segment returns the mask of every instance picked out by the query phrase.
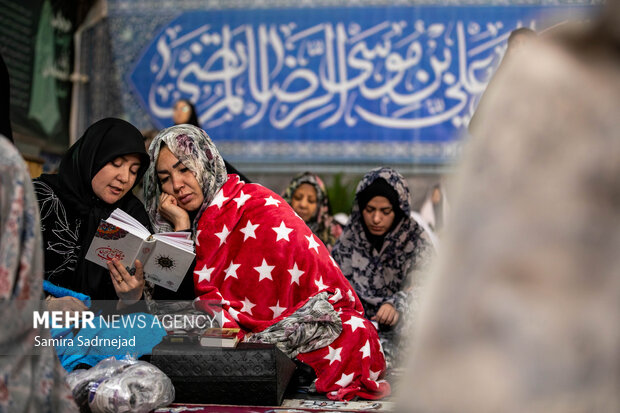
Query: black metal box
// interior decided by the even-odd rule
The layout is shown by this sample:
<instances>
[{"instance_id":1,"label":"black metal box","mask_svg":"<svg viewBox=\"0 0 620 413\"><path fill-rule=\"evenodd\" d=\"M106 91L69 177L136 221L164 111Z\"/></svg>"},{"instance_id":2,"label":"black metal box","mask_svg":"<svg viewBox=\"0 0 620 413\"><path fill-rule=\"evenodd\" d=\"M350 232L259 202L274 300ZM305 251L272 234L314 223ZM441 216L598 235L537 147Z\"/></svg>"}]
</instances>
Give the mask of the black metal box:
<instances>
[{"instance_id":1,"label":"black metal box","mask_svg":"<svg viewBox=\"0 0 620 413\"><path fill-rule=\"evenodd\" d=\"M265 344L249 344L241 343L235 348L203 347L197 344L180 344L162 343L153 349L151 363L164 372L171 380L175 388L175 403L195 403L218 404L276 406L282 403L284 392L296 367L295 363L273 345Z\"/></svg>"}]
</instances>

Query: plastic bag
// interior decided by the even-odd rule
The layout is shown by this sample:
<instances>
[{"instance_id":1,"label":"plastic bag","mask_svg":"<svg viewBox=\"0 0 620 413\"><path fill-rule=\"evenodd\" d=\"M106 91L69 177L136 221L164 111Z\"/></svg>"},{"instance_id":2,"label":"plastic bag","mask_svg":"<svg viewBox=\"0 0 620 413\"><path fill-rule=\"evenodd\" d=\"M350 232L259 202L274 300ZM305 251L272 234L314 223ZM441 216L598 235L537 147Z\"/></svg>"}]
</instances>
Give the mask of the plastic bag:
<instances>
[{"instance_id":1,"label":"plastic bag","mask_svg":"<svg viewBox=\"0 0 620 413\"><path fill-rule=\"evenodd\" d=\"M81 412L104 413L130 413L145 413L158 408L166 406L174 400L175 395L174 388L169 378L155 366L143 361L137 361L131 358L120 360L110 357L102 361L92 368L87 370L76 370L68 375L67 381L72 389L74 397L79 407Z\"/></svg>"}]
</instances>

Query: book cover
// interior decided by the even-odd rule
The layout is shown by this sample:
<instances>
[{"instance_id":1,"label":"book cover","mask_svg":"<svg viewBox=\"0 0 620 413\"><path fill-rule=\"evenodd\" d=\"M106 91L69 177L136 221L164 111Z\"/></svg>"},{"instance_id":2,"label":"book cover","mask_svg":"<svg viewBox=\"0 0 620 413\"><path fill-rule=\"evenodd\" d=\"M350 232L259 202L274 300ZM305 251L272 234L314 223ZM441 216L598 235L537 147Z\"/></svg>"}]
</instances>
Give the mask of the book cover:
<instances>
[{"instance_id":1,"label":"book cover","mask_svg":"<svg viewBox=\"0 0 620 413\"><path fill-rule=\"evenodd\" d=\"M189 233L176 233L151 235L146 228L130 216L117 208L112 214L110 218L102 220L95 234L85 258L107 269L107 261L118 258L131 274L135 273L134 263L137 258L143 265L145 279L170 290L177 291L187 271L194 260L193 243L189 238Z\"/></svg>"},{"instance_id":2,"label":"book cover","mask_svg":"<svg viewBox=\"0 0 620 413\"><path fill-rule=\"evenodd\" d=\"M228 328L212 327L214 328L209 328L204 331L200 338L200 345L207 347L222 347L229 348L234 347L238 344L240 336L240 328Z\"/></svg>"}]
</instances>

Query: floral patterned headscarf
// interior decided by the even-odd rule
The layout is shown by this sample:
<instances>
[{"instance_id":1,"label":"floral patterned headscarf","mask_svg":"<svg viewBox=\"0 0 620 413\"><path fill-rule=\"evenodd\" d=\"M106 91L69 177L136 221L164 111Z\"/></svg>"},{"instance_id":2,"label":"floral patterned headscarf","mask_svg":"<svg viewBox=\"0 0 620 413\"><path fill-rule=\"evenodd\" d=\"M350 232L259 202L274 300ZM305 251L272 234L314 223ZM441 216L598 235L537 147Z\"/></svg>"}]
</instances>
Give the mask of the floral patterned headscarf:
<instances>
[{"instance_id":1,"label":"floral patterned headscarf","mask_svg":"<svg viewBox=\"0 0 620 413\"><path fill-rule=\"evenodd\" d=\"M175 157L194 174L202 190L204 198L203 203L193 221L192 226L193 233L202 213L209 205L219 190L227 180L227 175L224 161L209 136L200 128L187 124L183 124L164 129L154 138L149 148L151 163L145 175L144 188L147 211L155 232L175 231L172 225L158 213L159 199L161 191L156 171L156 164L161 147L165 144Z\"/></svg>"},{"instance_id":2,"label":"floral patterned headscarf","mask_svg":"<svg viewBox=\"0 0 620 413\"><path fill-rule=\"evenodd\" d=\"M325 245L329 247L334 245L340 233L335 234L332 227L333 223L333 218L330 214L330 208L328 196L326 188L323 182L319 176L310 172L305 172L295 177L284 191L282 195L283 199L290 205L292 202L293 196L297 188L304 183L312 185L315 189L317 196L317 208L313 217L306 224L312 231Z\"/></svg>"},{"instance_id":3,"label":"floral patterned headscarf","mask_svg":"<svg viewBox=\"0 0 620 413\"><path fill-rule=\"evenodd\" d=\"M427 264L430 251L429 245L423 237L423 230L410 216L410 195L406 180L397 172L390 168L385 167L372 170L366 174L358 185L350 219L331 253L344 274L349 280L362 300L368 317L374 316L386 297L398 292L410 281L409 272L414 268L422 269ZM396 226L386 234L380 252L373 250L363 227L363 216L358 203L358 196L376 180L382 178L398 193L398 206L402 211L404 216Z\"/></svg>"}]
</instances>

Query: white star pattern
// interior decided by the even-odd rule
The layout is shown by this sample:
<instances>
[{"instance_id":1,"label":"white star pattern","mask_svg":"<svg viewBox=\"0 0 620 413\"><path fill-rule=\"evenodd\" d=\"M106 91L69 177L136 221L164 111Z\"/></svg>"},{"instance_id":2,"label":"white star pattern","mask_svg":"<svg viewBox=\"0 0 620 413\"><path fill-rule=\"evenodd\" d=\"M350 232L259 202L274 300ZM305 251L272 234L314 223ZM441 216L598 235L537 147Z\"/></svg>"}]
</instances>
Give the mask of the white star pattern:
<instances>
[{"instance_id":1,"label":"white star pattern","mask_svg":"<svg viewBox=\"0 0 620 413\"><path fill-rule=\"evenodd\" d=\"M374 381L377 381L381 373L381 370L374 372L376 371L369 370L370 379Z\"/></svg>"},{"instance_id":2,"label":"white star pattern","mask_svg":"<svg viewBox=\"0 0 620 413\"><path fill-rule=\"evenodd\" d=\"M273 306L269 307L272 312L274 313L273 318L274 319L276 318L283 313L286 308L287 307L280 307L279 304L279 299L276 304L276 306Z\"/></svg>"},{"instance_id":3,"label":"white star pattern","mask_svg":"<svg viewBox=\"0 0 620 413\"><path fill-rule=\"evenodd\" d=\"M226 312L222 310L218 312L214 312L214 315L218 320L222 326L227 322L231 322L233 321L226 317Z\"/></svg>"},{"instance_id":4,"label":"white star pattern","mask_svg":"<svg viewBox=\"0 0 620 413\"><path fill-rule=\"evenodd\" d=\"M287 228L282 220L281 223L279 227L275 227L271 228L276 232L277 235L276 242L282 239L289 241L289 234L294 230L291 228Z\"/></svg>"},{"instance_id":5,"label":"white star pattern","mask_svg":"<svg viewBox=\"0 0 620 413\"><path fill-rule=\"evenodd\" d=\"M224 202L230 198L224 196L223 192L224 191L220 189L212 201L209 206L217 205L219 209L221 209Z\"/></svg>"},{"instance_id":6,"label":"white star pattern","mask_svg":"<svg viewBox=\"0 0 620 413\"><path fill-rule=\"evenodd\" d=\"M343 296L342 297L341 290L338 288L336 288L336 293L327 300L332 303L336 303L337 301L341 300Z\"/></svg>"},{"instance_id":7,"label":"white star pattern","mask_svg":"<svg viewBox=\"0 0 620 413\"><path fill-rule=\"evenodd\" d=\"M327 288L328 286L324 284L323 285L322 277L322 275L319 280L315 281L315 285L318 287L319 291L321 291Z\"/></svg>"},{"instance_id":8,"label":"white star pattern","mask_svg":"<svg viewBox=\"0 0 620 413\"><path fill-rule=\"evenodd\" d=\"M355 298L353 293L352 290L348 290L347 293L347 295L349 299L351 302L355 302Z\"/></svg>"},{"instance_id":9,"label":"white star pattern","mask_svg":"<svg viewBox=\"0 0 620 413\"><path fill-rule=\"evenodd\" d=\"M265 202L266 201L264 206L274 205L274 206L278 207L281 201L280 201L276 199L271 196L267 197L269 198L265 198Z\"/></svg>"},{"instance_id":10,"label":"white star pattern","mask_svg":"<svg viewBox=\"0 0 620 413\"><path fill-rule=\"evenodd\" d=\"M300 277L306 272L299 270L299 269L296 263L294 263L294 267L293 268L288 270L291 276L291 285L296 282L299 286L299 281Z\"/></svg>"},{"instance_id":11,"label":"white star pattern","mask_svg":"<svg viewBox=\"0 0 620 413\"><path fill-rule=\"evenodd\" d=\"M361 328L366 328L361 318L352 316L348 321L344 322L344 324L347 324L351 326L353 333L358 327Z\"/></svg>"},{"instance_id":12,"label":"white star pattern","mask_svg":"<svg viewBox=\"0 0 620 413\"><path fill-rule=\"evenodd\" d=\"M367 358L365 357L370 357L370 345L368 340L367 340L360 350L360 351L362 354L362 359Z\"/></svg>"},{"instance_id":13,"label":"white star pattern","mask_svg":"<svg viewBox=\"0 0 620 413\"><path fill-rule=\"evenodd\" d=\"M251 195L244 194L243 191L240 191L240 193L239 197L233 199L237 204L237 208L239 208L244 205L247 200L251 198Z\"/></svg>"},{"instance_id":14,"label":"white star pattern","mask_svg":"<svg viewBox=\"0 0 620 413\"><path fill-rule=\"evenodd\" d=\"M313 234L309 234L311 235L304 237L308 240L309 244L308 249L314 249L317 254L319 253L318 250L319 245L314 238L314 236Z\"/></svg>"},{"instance_id":15,"label":"white star pattern","mask_svg":"<svg viewBox=\"0 0 620 413\"><path fill-rule=\"evenodd\" d=\"M208 269L206 265L203 265L203 268L199 271L195 271L193 272L199 276L198 283L199 283L206 280L206 281L210 282L210 278L214 268L209 268Z\"/></svg>"},{"instance_id":16,"label":"white star pattern","mask_svg":"<svg viewBox=\"0 0 620 413\"><path fill-rule=\"evenodd\" d=\"M329 257L334 267L338 267L337 263L336 262L332 256L330 254Z\"/></svg>"},{"instance_id":17,"label":"white star pattern","mask_svg":"<svg viewBox=\"0 0 620 413\"><path fill-rule=\"evenodd\" d=\"M226 225L224 225L222 231L218 233L215 233L215 234L220 240L220 246L226 243L226 239L230 233Z\"/></svg>"},{"instance_id":18,"label":"white star pattern","mask_svg":"<svg viewBox=\"0 0 620 413\"><path fill-rule=\"evenodd\" d=\"M224 271L226 271L225 280L229 277L233 277L238 279L236 272L237 270L241 265L242 264L234 264L233 261L231 261L229 267Z\"/></svg>"},{"instance_id":19,"label":"white star pattern","mask_svg":"<svg viewBox=\"0 0 620 413\"><path fill-rule=\"evenodd\" d=\"M197 230L196 235L196 246L200 246L199 238L200 234L203 231L201 230Z\"/></svg>"},{"instance_id":20,"label":"white star pattern","mask_svg":"<svg viewBox=\"0 0 620 413\"><path fill-rule=\"evenodd\" d=\"M336 361L342 361L341 359L341 355L342 347L337 349L335 349L328 345L328 349L329 353L323 358L330 361L329 365Z\"/></svg>"},{"instance_id":21,"label":"white star pattern","mask_svg":"<svg viewBox=\"0 0 620 413\"><path fill-rule=\"evenodd\" d=\"M238 316L240 313L238 311L231 307L228 311L231 316L232 316L234 320L238 322Z\"/></svg>"},{"instance_id":22,"label":"white star pattern","mask_svg":"<svg viewBox=\"0 0 620 413\"><path fill-rule=\"evenodd\" d=\"M354 373L352 373L348 375L345 375L344 372L341 376L340 380L334 383L342 387L346 387L348 385L353 381Z\"/></svg>"},{"instance_id":23,"label":"white star pattern","mask_svg":"<svg viewBox=\"0 0 620 413\"><path fill-rule=\"evenodd\" d=\"M261 225L257 224L253 225L249 219L245 227L239 230L244 234L244 237L243 241L245 242L248 238L252 238L256 239L256 235L255 233L256 229Z\"/></svg>"},{"instance_id":24,"label":"white star pattern","mask_svg":"<svg viewBox=\"0 0 620 413\"><path fill-rule=\"evenodd\" d=\"M275 267L276 266L271 266L267 264L266 260L263 258L261 266L256 267L252 267L259 273L259 278L258 282L264 279L268 279L273 280L272 275L271 277L271 272Z\"/></svg>"},{"instance_id":25,"label":"white star pattern","mask_svg":"<svg viewBox=\"0 0 620 413\"><path fill-rule=\"evenodd\" d=\"M217 293L220 298L220 304L225 305L223 304L230 306L230 302L227 300L225 300L221 293L217 292L219 293Z\"/></svg>"},{"instance_id":26,"label":"white star pattern","mask_svg":"<svg viewBox=\"0 0 620 413\"><path fill-rule=\"evenodd\" d=\"M253 303L246 297L243 302L243 306L240 311L248 313L248 314L252 315L252 308L256 306L257 305Z\"/></svg>"}]
</instances>

